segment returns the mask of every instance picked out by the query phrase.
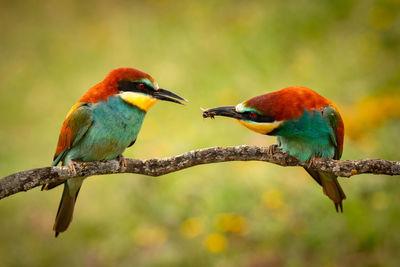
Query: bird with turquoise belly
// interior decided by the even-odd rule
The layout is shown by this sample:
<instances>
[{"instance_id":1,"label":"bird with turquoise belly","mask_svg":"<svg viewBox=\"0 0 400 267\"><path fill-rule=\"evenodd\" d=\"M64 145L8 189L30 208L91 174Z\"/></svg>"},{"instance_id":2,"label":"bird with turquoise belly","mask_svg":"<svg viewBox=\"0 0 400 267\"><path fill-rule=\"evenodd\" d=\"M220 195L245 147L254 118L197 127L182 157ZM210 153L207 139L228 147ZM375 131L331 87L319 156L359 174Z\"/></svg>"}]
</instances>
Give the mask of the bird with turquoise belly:
<instances>
[{"instance_id":1,"label":"bird with turquoise belly","mask_svg":"<svg viewBox=\"0 0 400 267\"><path fill-rule=\"evenodd\" d=\"M70 110L62 126L52 166L57 166L61 161L63 166L69 166L74 171L76 162L86 162L102 160L120 159L121 163L126 163L122 155L126 148L131 146L135 143L145 116L150 108L159 100L168 101L181 104L185 99L169 91L159 88L158 83L149 75L134 68L119 68L110 72L103 81L90 88L84 95ZM74 208L84 177L68 179L64 184L64 188L53 228L57 237L60 232L66 231L72 220ZM50 190L62 183L50 183L43 186L41 190Z\"/></svg>"},{"instance_id":2,"label":"bird with turquoise belly","mask_svg":"<svg viewBox=\"0 0 400 267\"><path fill-rule=\"evenodd\" d=\"M340 160L343 151L344 129L344 125L340 114L336 105L331 101L323 97L314 91L308 88L299 86L293 86L277 91L254 97L235 106L227 106L210 109L203 111L203 117L223 116L232 118L242 125L249 129L258 133L266 135L277 136L278 146L284 151L298 158L303 162L317 158L326 158ZM316 170L306 167L305 169L323 189L323 192L333 201L337 211L343 211L343 207L342 202L346 197L335 175Z\"/></svg>"}]
</instances>

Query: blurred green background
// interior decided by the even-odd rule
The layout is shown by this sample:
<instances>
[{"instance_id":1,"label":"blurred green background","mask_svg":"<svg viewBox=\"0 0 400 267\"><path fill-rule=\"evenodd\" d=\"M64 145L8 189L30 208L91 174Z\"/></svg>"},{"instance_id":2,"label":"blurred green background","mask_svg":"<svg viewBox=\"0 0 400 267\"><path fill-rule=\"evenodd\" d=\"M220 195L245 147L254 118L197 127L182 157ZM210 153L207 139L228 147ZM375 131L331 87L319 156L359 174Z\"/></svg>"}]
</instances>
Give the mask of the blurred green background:
<instances>
[{"instance_id":1,"label":"blurred green background","mask_svg":"<svg viewBox=\"0 0 400 267\"><path fill-rule=\"evenodd\" d=\"M400 4L399 0L281 1L50 1L1 1L0 16L0 123L0 176L37 167L48 166L51 162L61 125L70 107L93 85L102 80L109 71L117 67L134 67L149 73L163 86L191 100L186 107L160 102L149 112L135 145L125 152L125 156L139 158L165 157L204 147L247 144L268 145L275 142L275 138L258 135L228 119L202 120L200 108L236 104L250 97L294 85L308 86L338 104L345 121L346 135L343 159L378 158L400 160ZM111 175L87 178L80 194L71 228L55 240L52 228L62 188L41 192L39 188L0 200L0 265L10 266L399 266L400 262L400 181L398 177L362 175L340 181L348 197L344 204L345 213L337 215L331 202L303 169L295 167L284 168L260 162L236 162L200 166L157 178L134 175Z\"/></svg>"}]
</instances>

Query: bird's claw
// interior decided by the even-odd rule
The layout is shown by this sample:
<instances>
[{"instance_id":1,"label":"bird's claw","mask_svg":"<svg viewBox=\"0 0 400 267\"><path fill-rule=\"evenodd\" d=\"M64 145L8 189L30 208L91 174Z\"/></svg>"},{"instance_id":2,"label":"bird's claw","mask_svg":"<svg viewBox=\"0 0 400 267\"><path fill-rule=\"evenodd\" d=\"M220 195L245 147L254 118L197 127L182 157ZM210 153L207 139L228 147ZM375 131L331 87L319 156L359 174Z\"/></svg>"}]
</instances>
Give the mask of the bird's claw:
<instances>
[{"instance_id":1,"label":"bird's claw","mask_svg":"<svg viewBox=\"0 0 400 267\"><path fill-rule=\"evenodd\" d=\"M126 168L127 164L126 158L122 155L122 154L118 156L117 159L119 161L121 168Z\"/></svg>"},{"instance_id":2,"label":"bird's claw","mask_svg":"<svg viewBox=\"0 0 400 267\"><path fill-rule=\"evenodd\" d=\"M71 160L68 162L68 166L71 171L74 175L77 175L77 172L75 167L77 163Z\"/></svg>"},{"instance_id":3,"label":"bird's claw","mask_svg":"<svg viewBox=\"0 0 400 267\"><path fill-rule=\"evenodd\" d=\"M267 149L267 153L270 157L271 156L273 155L275 151L275 147L277 147L275 145L271 145L270 146L269 145Z\"/></svg>"},{"instance_id":4,"label":"bird's claw","mask_svg":"<svg viewBox=\"0 0 400 267\"><path fill-rule=\"evenodd\" d=\"M321 162L321 159L319 158L313 157L307 160L307 168L311 168L311 166L317 164L315 163Z\"/></svg>"}]
</instances>

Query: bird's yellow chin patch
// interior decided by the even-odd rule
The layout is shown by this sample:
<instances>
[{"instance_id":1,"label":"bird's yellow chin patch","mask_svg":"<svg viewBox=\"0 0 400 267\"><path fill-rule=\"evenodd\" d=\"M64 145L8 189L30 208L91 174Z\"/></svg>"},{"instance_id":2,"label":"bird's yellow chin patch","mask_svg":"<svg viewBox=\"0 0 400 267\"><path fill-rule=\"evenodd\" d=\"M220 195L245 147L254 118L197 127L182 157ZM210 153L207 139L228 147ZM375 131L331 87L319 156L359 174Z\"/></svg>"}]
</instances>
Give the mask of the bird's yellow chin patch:
<instances>
[{"instance_id":1,"label":"bird's yellow chin patch","mask_svg":"<svg viewBox=\"0 0 400 267\"><path fill-rule=\"evenodd\" d=\"M238 123L251 130L261 134L267 134L271 132L278 127L283 122L279 121L275 121L270 123L261 123L244 121L240 120L236 120Z\"/></svg>"},{"instance_id":2,"label":"bird's yellow chin patch","mask_svg":"<svg viewBox=\"0 0 400 267\"><path fill-rule=\"evenodd\" d=\"M134 92L124 92L120 94L121 99L122 99L126 102L131 104L146 112L157 102L157 99L151 96L145 94Z\"/></svg>"}]
</instances>

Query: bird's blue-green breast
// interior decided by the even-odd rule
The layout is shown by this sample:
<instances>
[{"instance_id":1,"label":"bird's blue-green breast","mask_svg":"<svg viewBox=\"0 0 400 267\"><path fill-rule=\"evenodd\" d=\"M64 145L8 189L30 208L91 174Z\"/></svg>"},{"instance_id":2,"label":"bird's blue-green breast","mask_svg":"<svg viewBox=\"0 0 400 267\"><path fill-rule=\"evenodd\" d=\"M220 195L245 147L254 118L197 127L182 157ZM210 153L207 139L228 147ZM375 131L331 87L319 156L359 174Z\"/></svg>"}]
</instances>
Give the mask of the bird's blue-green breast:
<instances>
[{"instance_id":1,"label":"bird's blue-green breast","mask_svg":"<svg viewBox=\"0 0 400 267\"><path fill-rule=\"evenodd\" d=\"M278 142L282 150L292 155L298 157L301 161L305 161L313 157L334 158L335 148L330 137L334 136L332 127L331 127L329 119L323 117L320 111L314 110L310 111L304 110L304 112L300 118L296 119L290 119L283 122L280 126L273 134L278 136Z\"/></svg>"},{"instance_id":2,"label":"bird's blue-green breast","mask_svg":"<svg viewBox=\"0 0 400 267\"><path fill-rule=\"evenodd\" d=\"M74 160L90 161L103 160L108 160L113 159L122 154L125 149L136 139L139 132L146 113L138 108L125 102L118 96L113 96L108 98L106 102L102 101L91 105L91 109L93 118L93 122L86 133L79 142L72 147L65 157L65 161Z\"/></svg>"}]
</instances>

